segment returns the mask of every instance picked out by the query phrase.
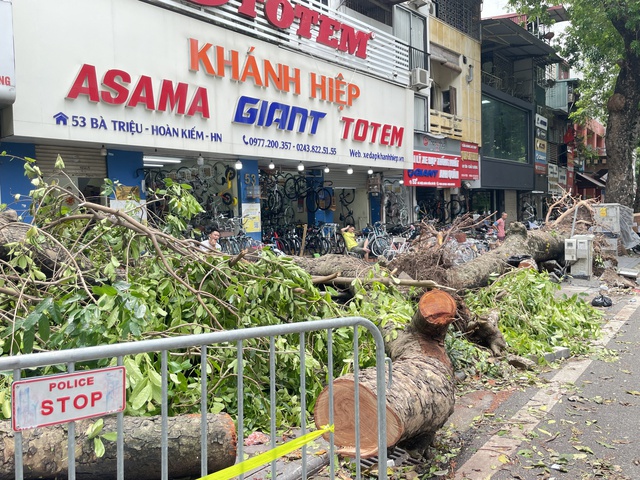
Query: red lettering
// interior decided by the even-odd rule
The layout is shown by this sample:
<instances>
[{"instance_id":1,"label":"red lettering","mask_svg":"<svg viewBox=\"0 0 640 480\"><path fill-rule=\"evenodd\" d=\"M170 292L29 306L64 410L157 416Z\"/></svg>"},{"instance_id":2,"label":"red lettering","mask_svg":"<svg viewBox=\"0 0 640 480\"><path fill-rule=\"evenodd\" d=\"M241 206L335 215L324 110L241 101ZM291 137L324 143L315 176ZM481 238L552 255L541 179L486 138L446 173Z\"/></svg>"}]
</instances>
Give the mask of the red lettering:
<instances>
[{"instance_id":1,"label":"red lettering","mask_svg":"<svg viewBox=\"0 0 640 480\"><path fill-rule=\"evenodd\" d=\"M11 77L7 76L0 76L0 85L9 86L11 86Z\"/></svg>"},{"instance_id":2,"label":"red lettering","mask_svg":"<svg viewBox=\"0 0 640 480\"><path fill-rule=\"evenodd\" d=\"M311 25L320 25L319 32L315 42L317 42L361 58L366 59L368 41L373 38L373 34L359 31L352 27L302 5L286 0L241 0L237 13L252 19L257 17L256 2L264 3L264 14L269 23L277 28L286 29L292 26L294 18L300 19L296 34L307 39L312 38ZM188 0L192 3L207 7L215 7L227 4L229 0ZM340 39L333 36L339 33ZM192 57L192 70L194 65Z\"/></svg>"},{"instance_id":3,"label":"red lettering","mask_svg":"<svg viewBox=\"0 0 640 480\"><path fill-rule=\"evenodd\" d=\"M128 107L136 107L140 103L144 104L148 110L154 110L154 106L153 85L150 77L142 75L135 87L127 104Z\"/></svg>"},{"instance_id":4,"label":"red lettering","mask_svg":"<svg viewBox=\"0 0 640 480\"><path fill-rule=\"evenodd\" d=\"M65 413L66 409L66 402L71 398L68 396L64 397L61 397L57 399L57 402L61 404L61 412L64 413Z\"/></svg>"},{"instance_id":5,"label":"red lettering","mask_svg":"<svg viewBox=\"0 0 640 480\"><path fill-rule=\"evenodd\" d=\"M387 124L382 124L361 119L354 119L346 117L341 117L344 124L342 139L347 139L351 138L355 141L374 143L378 143L382 145L402 147L404 132L404 127L400 127ZM381 133L378 139L378 132Z\"/></svg>"},{"instance_id":6,"label":"red lettering","mask_svg":"<svg viewBox=\"0 0 640 480\"><path fill-rule=\"evenodd\" d=\"M254 18L257 16L256 7L256 0L243 0L238 10L239 13L249 18ZM260 0L263 1L265 0Z\"/></svg>"},{"instance_id":7,"label":"red lettering","mask_svg":"<svg viewBox=\"0 0 640 480\"><path fill-rule=\"evenodd\" d=\"M83 394L79 394L81 395L76 396L73 402L74 407L78 410L80 410L86 407L89 402L89 400L87 396Z\"/></svg>"},{"instance_id":8,"label":"red lettering","mask_svg":"<svg viewBox=\"0 0 640 480\"><path fill-rule=\"evenodd\" d=\"M268 21L274 26L281 29L286 29L290 27L294 19L294 8L287 0L267 0L264 9L265 15Z\"/></svg>"},{"instance_id":9,"label":"red lettering","mask_svg":"<svg viewBox=\"0 0 640 480\"><path fill-rule=\"evenodd\" d=\"M87 385L94 385L94 377L89 377L87 380L86 386Z\"/></svg>"},{"instance_id":10,"label":"red lettering","mask_svg":"<svg viewBox=\"0 0 640 480\"><path fill-rule=\"evenodd\" d=\"M336 38L332 38L335 33L340 30L342 24L337 20L331 18L325 15L320 15L319 22L320 23L319 28L318 35L316 39L317 43L319 43L333 48L337 48L339 44L339 40Z\"/></svg>"},{"instance_id":11,"label":"red lettering","mask_svg":"<svg viewBox=\"0 0 640 480\"><path fill-rule=\"evenodd\" d=\"M338 46L338 50L351 54L363 59L366 59L366 53L368 41L372 38L371 34L366 33L361 31L357 31L353 28L347 25L341 24L341 31L340 42Z\"/></svg>"},{"instance_id":12,"label":"red lettering","mask_svg":"<svg viewBox=\"0 0 640 480\"><path fill-rule=\"evenodd\" d=\"M177 114L191 116L199 114L204 118L210 118L210 114L207 89L203 87L197 87L190 105L187 109L188 84L180 82L175 85L171 80L162 79L156 108L153 83L151 77L144 75L140 76L130 95L127 85L131 83L131 75L127 72L116 69L108 70L104 75L102 85L106 90L98 90L96 71L94 66L85 64L76 78L66 98L76 99L81 95L86 95L91 102L102 102L113 105L125 105L132 108L143 104L147 110L173 111ZM85 379L71 380L49 384L49 392L55 389L62 390L80 385L89 385ZM192 66L198 67L198 58L205 63L205 68L211 69L211 74L215 73L210 62L204 62L206 51L212 46L209 44L202 49L204 58L199 51L195 61L192 49Z\"/></svg>"},{"instance_id":13,"label":"red lettering","mask_svg":"<svg viewBox=\"0 0 640 480\"><path fill-rule=\"evenodd\" d=\"M95 66L84 64L81 69L66 97L70 99L76 99L81 95L87 95L89 101L97 103L99 99L98 87Z\"/></svg>"},{"instance_id":14,"label":"red lettering","mask_svg":"<svg viewBox=\"0 0 640 480\"><path fill-rule=\"evenodd\" d=\"M43 400L41 404L41 414L47 416L45 415L49 415L53 413L53 401L51 400Z\"/></svg>"},{"instance_id":15,"label":"red lettering","mask_svg":"<svg viewBox=\"0 0 640 480\"><path fill-rule=\"evenodd\" d=\"M359 118L356 122L355 129L353 136L354 140L360 141L364 142L366 139L368 127L368 122Z\"/></svg>"},{"instance_id":16,"label":"red lettering","mask_svg":"<svg viewBox=\"0 0 640 480\"><path fill-rule=\"evenodd\" d=\"M102 392L98 391L96 391L91 393L91 407L94 407L98 401L102 398Z\"/></svg>"},{"instance_id":17,"label":"red lettering","mask_svg":"<svg viewBox=\"0 0 640 480\"><path fill-rule=\"evenodd\" d=\"M169 111L173 111L177 105L176 113L182 115L186 112L186 98L188 90L188 85L180 81L174 90L173 83L169 80L163 80L161 87L157 108L158 111L166 111L168 106Z\"/></svg>"},{"instance_id":18,"label":"red lettering","mask_svg":"<svg viewBox=\"0 0 640 480\"><path fill-rule=\"evenodd\" d=\"M294 13L295 17L299 19L299 25L296 34L301 37L309 39L311 38L311 26L317 24L319 19L319 13L314 11L303 5L298 4L295 6Z\"/></svg>"},{"instance_id":19,"label":"red lettering","mask_svg":"<svg viewBox=\"0 0 640 480\"><path fill-rule=\"evenodd\" d=\"M344 122L344 127L342 137L342 139L348 139L349 137L349 130L350 132L351 125L354 121L354 119L347 117L342 117L342 121Z\"/></svg>"},{"instance_id":20,"label":"red lettering","mask_svg":"<svg viewBox=\"0 0 640 480\"><path fill-rule=\"evenodd\" d=\"M128 88L122 84L131 84L131 77L127 72L120 70L114 69L112 70L108 70L104 76L102 82L103 86L111 90L113 92L105 91L100 92L102 101L109 104L120 105L124 104L126 102L128 95Z\"/></svg>"},{"instance_id":21,"label":"red lettering","mask_svg":"<svg viewBox=\"0 0 640 480\"><path fill-rule=\"evenodd\" d=\"M199 87L196 92L192 101L187 116L194 116L197 112L201 114L203 118L210 118L209 105L208 99L207 88Z\"/></svg>"}]
</instances>

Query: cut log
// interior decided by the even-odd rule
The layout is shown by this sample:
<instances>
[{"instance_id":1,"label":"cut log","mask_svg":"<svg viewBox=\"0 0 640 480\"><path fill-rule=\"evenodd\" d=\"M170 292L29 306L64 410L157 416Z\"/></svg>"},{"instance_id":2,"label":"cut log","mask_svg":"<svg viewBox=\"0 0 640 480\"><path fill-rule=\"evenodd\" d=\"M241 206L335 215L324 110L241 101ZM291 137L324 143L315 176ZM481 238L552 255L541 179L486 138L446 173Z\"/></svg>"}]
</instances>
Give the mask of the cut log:
<instances>
[{"instance_id":1,"label":"cut log","mask_svg":"<svg viewBox=\"0 0 640 480\"><path fill-rule=\"evenodd\" d=\"M455 313L456 303L447 293L437 290L431 290L422 296L410 327L387 344L387 350L393 361L392 372L392 385L386 391L387 446L391 447L402 442L409 448L422 454L430 444L436 431L442 427L453 411L455 399L455 384L451 363L444 348L444 337ZM355 380L353 375L346 375L335 380L333 385L334 397L334 438L339 453L351 456L355 454L355 425L356 419L354 398ZM360 372L358 377L360 402L359 420L361 457L377 455L377 422L376 369L371 367ZM318 397L314 413L316 425L325 425L329 423L329 396L327 387Z\"/></svg>"},{"instance_id":2,"label":"cut log","mask_svg":"<svg viewBox=\"0 0 640 480\"><path fill-rule=\"evenodd\" d=\"M564 240L566 236L560 233L537 230L528 232L523 224L515 222L510 226L505 242L494 250L485 253L469 262L452 268L447 271L447 279L444 283L450 287L462 290L478 288L488 285L492 274L502 274L510 268L506 261L510 256L521 255L529 255L538 263L554 259L562 259L564 251Z\"/></svg>"},{"instance_id":3,"label":"cut log","mask_svg":"<svg viewBox=\"0 0 640 480\"><path fill-rule=\"evenodd\" d=\"M125 478L145 479L154 480L161 477L161 416L149 417L124 417L124 462ZM56 478L66 478L68 470L67 459L67 425L58 425L23 432L23 462L25 479ZM200 477L200 415L186 415L168 418L168 469L170 478ZM88 440L85 433L94 420L76 421L76 479L108 480L116 477L116 442L104 440L105 454L100 458L95 455L93 440ZM236 456L237 436L233 420L226 414L207 414L208 436L208 471L213 472L234 465ZM12 480L14 476L14 435L9 422L0 422L0 480ZM116 431L116 416L104 417L103 433Z\"/></svg>"}]
</instances>

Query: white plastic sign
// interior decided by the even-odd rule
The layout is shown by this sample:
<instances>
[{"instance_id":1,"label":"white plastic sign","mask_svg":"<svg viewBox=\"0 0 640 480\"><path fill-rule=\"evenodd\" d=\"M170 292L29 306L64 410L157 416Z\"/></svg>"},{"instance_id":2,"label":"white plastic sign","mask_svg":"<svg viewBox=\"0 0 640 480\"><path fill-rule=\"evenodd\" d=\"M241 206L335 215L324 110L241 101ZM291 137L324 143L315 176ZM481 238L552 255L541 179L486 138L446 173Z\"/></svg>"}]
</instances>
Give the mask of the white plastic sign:
<instances>
[{"instance_id":1,"label":"white plastic sign","mask_svg":"<svg viewBox=\"0 0 640 480\"><path fill-rule=\"evenodd\" d=\"M125 367L113 367L58 375L29 378L12 382L12 425L14 432L105 415L125 410Z\"/></svg>"}]
</instances>

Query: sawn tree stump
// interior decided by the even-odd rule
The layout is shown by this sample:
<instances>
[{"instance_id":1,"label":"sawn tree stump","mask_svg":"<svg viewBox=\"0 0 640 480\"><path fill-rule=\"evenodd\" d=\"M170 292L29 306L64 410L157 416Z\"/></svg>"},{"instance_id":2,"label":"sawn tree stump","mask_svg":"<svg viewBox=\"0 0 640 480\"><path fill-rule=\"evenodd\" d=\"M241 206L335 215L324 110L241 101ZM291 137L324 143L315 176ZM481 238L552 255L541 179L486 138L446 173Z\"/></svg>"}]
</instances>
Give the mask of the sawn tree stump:
<instances>
[{"instance_id":1,"label":"sawn tree stump","mask_svg":"<svg viewBox=\"0 0 640 480\"><path fill-rule=\"evenodd\" d=\"M456 310L456 303L451 296L441 290L431 290L422 296L410 326L395 339L387 344L387 351L393 360L392 373L392 385L387 388L386 399L387 431L387 447L403 442L410 448L422 454L430 444L436 431L442 427L453 411L455 399L455 385L451 363L444 349L444 337L449 324L453 321ZM346 375L334 380L334 437L338 452L345 455L355 455L355 428L354 375ZM360 453L363 458L377 454L377 420L376 369L370 368L361 371L358 377L360 401L359 423L360 427ZM316 425L321 426L329 423L329 401L328 387L318 397L314 412Z\"/></svg>"},{"instance_id":2,"label":"sawn tree stump","mask_svg":"<svg viewBox=\"0 0 640 480\"><path fill-rule=\"evenodd\" d=\"M124 417L124 460L125 478L154 480L161 477L161 417ZM25 479L66 478L68 470L67 459L67 433L66 424L23 431L23 462ZM168 418L168 468L170 478L200 477L200 415L185 415ZM116 478L116 442L104 440L105 454L99 458L95 456L93 440L88 440L85 433L94 420L76 421L76 479L107 480ZM208 434L208 473L214 472L233 465L236 457L237 436L233 420L226 414L207 414ZM9 422L0 422L0 480L14 480L14 445L15 437ZM116 431L116 416L104 417L103 433Z\"/></svg>"}]
</instances>

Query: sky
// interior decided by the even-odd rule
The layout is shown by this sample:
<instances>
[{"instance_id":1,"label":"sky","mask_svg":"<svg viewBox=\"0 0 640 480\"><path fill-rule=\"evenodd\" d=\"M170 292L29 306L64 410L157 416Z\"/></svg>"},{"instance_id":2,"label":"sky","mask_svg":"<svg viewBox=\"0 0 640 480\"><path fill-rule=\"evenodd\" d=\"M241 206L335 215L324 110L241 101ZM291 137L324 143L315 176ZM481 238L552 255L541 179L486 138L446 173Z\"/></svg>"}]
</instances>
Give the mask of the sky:
<instances>
[{"instance_id":1,"label":"sky","mask_svg":"<svg viewBox=\"0 0 640 480\"><path fill-rule=\"evenodd\" d=\"M482 7L481 18L485 18L495 16L504 15L510 12L504 9L507 3L507 0L484 0Z\"/></svg>"}]
</instances>

